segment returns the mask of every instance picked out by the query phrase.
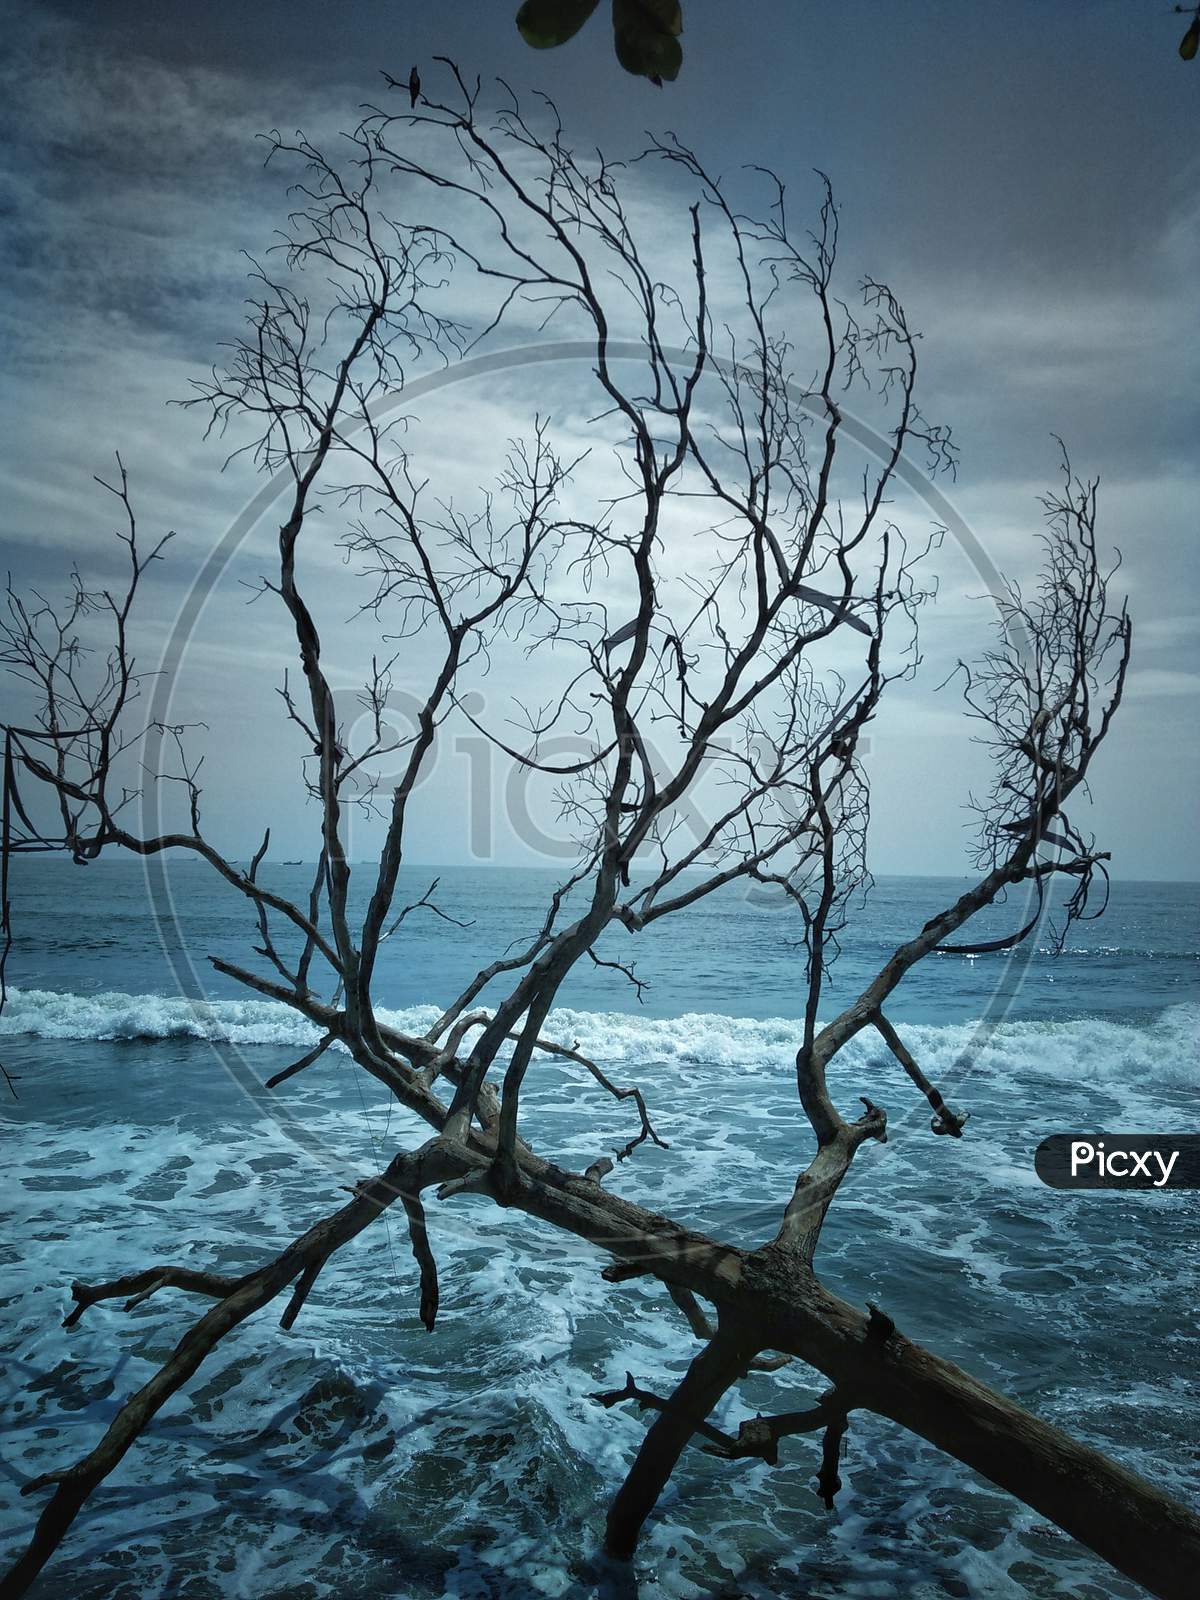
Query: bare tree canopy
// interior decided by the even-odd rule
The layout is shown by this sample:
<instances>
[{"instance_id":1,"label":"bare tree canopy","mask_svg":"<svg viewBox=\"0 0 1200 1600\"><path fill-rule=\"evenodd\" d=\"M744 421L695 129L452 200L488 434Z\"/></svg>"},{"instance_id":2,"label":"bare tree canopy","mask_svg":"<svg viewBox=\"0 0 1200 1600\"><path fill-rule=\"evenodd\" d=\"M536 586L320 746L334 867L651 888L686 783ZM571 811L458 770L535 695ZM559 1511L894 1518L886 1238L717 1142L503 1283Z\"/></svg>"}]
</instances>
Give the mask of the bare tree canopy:
<instances>
[{"instance_id":1,"label":"bare tree canopy","mask_svg":"<svg viewBox=\"0 0 1200 1600\"><path fill-rule=\"evenodd\" d=\"M614 1297L631 1278L656 1281L680 1310L679 1340L697 1353L674 1392L657 1395L631 1376L603 1405L638 1404L654 1418L607 1515L606 1551L627 1560L686 1446L775 1463L792 1434L815 1433L818 1492L832 1506L843 1439L860 1409L893 1419L1012 1493L1157 1595L1182 1600L1200 1567L1200 1518L1167 1495L906 1337L884 1309L853 1307L822 1286L815 1262L824 1219L860 1147L888 1136L872 1082L834 1082L839 1052L874 1031L929 1105L931 1134L969 1138L966 1109L949 1106L889 1016L890 1000L916 965L940 950L973 950L971 918L1016 888L1063 897L1065 923L1102 910L1106 856L1070 817L1122 698L1132 629L1097 534L1095 485L1071 473L1045 502L1043 578L1031 591L1008 586L994 640L960 678L993 760L993 786L978 799L976 874L962 893L895 947L854 1002L828 1015L828 968L869 884L863 731L918 662L917 621L934 592L926 558L937 536L905 537L888 512L902 458L948 469L951 439L917 407L917 339L888 285L869 278L854 301L837 279L838 215L827 186L810 231L795 229L776 181L755 214L673 138L653 141L640 160L668 164L691 185L686 284L658 278L616 165L572 153L552 108L483 110L479 87L445 66L442 91L398 85L396 105L368 110L335 159L300 136L269 141L294 188L286 246L256 271L248 326L192 402L290 488L263 600L284 609L299 673L279 686L320 830L310 895L291 901L259 880L270 832L248 866L227 858L205 837L195 733L146 719L137 639L139 586L166 541L144 541L123 467L113 480L129 574L122 594L76 586L66 607L10 591L1 652L37 709L5 730L4 853L58 849L85 863L107 851L201 857L254 911L253 946L211 955L216 969L317 1024L321 1043L272 1080L279 1091L336 1045L429 1129L279 1253L237 1278L187 1265L132 1265L116 1282L74 1283L70 1324L102 1299L135 1304L171 1288L211 1302L90 1451L22 1489L49 1498L0 1595L22 1595L66 1536L79 1509L221 1339L280 1296L291 1328L332 1256L398 1202L407 1220L421 1320L436 1338L440 1288L431 1210L479 1197L591 1242ZM789 903L803 1031L794 1080L813 1148L779 1179L776 1231L762 1240L727 1243L622 1198L613 1179L658 1134L652 1081L623 1086L545 1025L565 979L615 926L630 937L734 882L768 885ZM420 1035L381 1020L376 975L381 946L415 907L396 905L413 789L443 729L464 716L556 795L579 851L527 943L498 953ZM394 406L411 368L456 355L532 307L591 341L589 410L618 441L610 494L583 512L571 489L583 459L562 453L550 418L534 417L475 512L442 501L420 477ZM526 1138L522 1091L543 1060L567 1056L631 1110L628 1141L573 1171ZM337 534L364 587L354 630L377 629L381 644L362 692L375 738L352 753L323 657L321 606L305 557ZM815 1369L830 1385L820 1403L720 1431L706 1418L746 1373L789 1362ZM528 703L476 714L463 699L496 650L537 651ZM361 916L352 912L347 818L365 804L385 821ZM398 743L382 712L399 666L424 682L416 727ZM876 406L885 447L868 467L847 441L847 395ZM679 809L715 772L719 798L698 838L679 827ZM179 825L146 834L132 820L158 790ZM471 328L455 305L465 283L489 305ZM371 765L386 750L401 776L380 790ZM106 653L84 653L83 625L107 629ZM578 760L554 753L564 730L588 748ZM166 764L144 772L149 740Z\"/></svg>"}]
</instances>

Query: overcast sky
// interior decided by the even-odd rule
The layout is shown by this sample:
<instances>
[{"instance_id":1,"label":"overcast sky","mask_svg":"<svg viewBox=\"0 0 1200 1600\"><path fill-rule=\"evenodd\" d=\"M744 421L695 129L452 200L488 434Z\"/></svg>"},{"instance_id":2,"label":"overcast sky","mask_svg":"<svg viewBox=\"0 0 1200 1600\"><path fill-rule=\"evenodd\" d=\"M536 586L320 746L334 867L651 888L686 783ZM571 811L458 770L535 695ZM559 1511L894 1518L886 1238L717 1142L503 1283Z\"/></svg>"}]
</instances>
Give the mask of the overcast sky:
<instances>
[{"instance_id":1,"label":"overcast sky","mask_svg":"<svg viewBox=\"0 0 1200 1600\"><path fill-rule=\"evenodd\" d=\"M260 253L286 211L280 172L264 167L254 134L277 126L327 136L381 94L381 67L404 79L415 61L432 77L434 54L556 97L574 146L633 155L648 131L674 130L719 171L767 164L788 181L800 207L815 197L814 167L830 174L841 208L846 285L868 270L890 282L920 330L923 410L953 426L962 456L957 481L939 485L996 565L1027 577L1036 556L1037 496L1055 484L1060 433L1080 473L1101 475L1100 536L1121 549L1136 631L1128 702L1095 771L1092 824L1122 877L1200 877L1196 824L1200 610L1197 523L1195 342L1200 174L1195 134L1200 68L1175 54L1183 23L1162 3L911 4L687 2L682 76L661 91L616 66L604 7L565 49L531 53L512 28L514 4L279 3L55 2L10 8L0 119L3 398L0 528L4 562L19 582L53 585L73 560L90 576L110 575L111 510L90 480L123 452L146 530L177 529L171 563L154 576L142 662L159 650L198 571L260 485L245 462L220 472L223 453L195 412L173 407L241 327L247 252ZM269 512L212 594L181 669L177 706L208 721L208 820L220 844L242 855L271 821L281 855L312 855L312 818L293 800L296 747L274 697L284 642L239 586L274 532ZM895 697L896 718L872 736L874 868L879 872L962 872L968 787L983 775L953 691L934 692L945 665L980 641L989 616L978 572L953 538L939 556L943 604L926 622L927 672ZM569 419L580 404L565 371L462 384L421 411L428 458L451 486L495 472L487 451L549 405ZM468 813L469 748L448 749L423 788L412 857L427 862L538 859L501 821L488 845ZM632 205L669 216L663 177L633 175ZM933 520L918 496L896 509L916 534Z\"/></svg>"}]
</instances>

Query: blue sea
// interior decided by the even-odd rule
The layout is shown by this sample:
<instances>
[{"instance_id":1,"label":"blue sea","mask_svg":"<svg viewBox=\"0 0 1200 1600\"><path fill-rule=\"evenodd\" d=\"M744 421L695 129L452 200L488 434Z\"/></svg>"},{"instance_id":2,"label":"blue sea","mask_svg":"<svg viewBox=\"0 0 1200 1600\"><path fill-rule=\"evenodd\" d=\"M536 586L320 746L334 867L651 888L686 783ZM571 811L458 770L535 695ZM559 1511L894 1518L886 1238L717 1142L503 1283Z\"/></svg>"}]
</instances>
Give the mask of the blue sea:
<instances>
[{"instance_id":1,"label":"blue sea","mask_svg":"<svg viewBox=\"0 0 1200 1600\"><path fill-rule=\"evenodd\" d=\"M432 1336L420 1326L408 1238L392 1219L375 1226L331 1263L290 1334L268 1309L225 1341L91 1500L33 1592L40 1599L507 1600L606 1593L591 1564L608 1502L645 1430L633 1408L602 1409L590 1396L634 1376L660 1392L680 1377L696 1346L661 1288L603 1283L598 1252L513 1214L463 1198L429 1205L443 1304ZM249 960L258 935L245 901L196 862L171 863L148 880L138 863L19 860L13 884L15 934L0 1049L21 1096L2 1105L0 1560L22 1546L43 1498L19 1499L22 1482L83 1454L197 1316L199 1302L167 1290L126 1315L111 1301L63 1331L71 1280L111 1278L159 1260L243 1272L345 1200L340 1187L377 1169L420 1130L336 1050L277 1092L260 1086L316 1039L307 1023L212 972L207 955ZM890 1143L862 1150L828 1221L817 1265L828 1285L854 1302L877 1301L905 1331L1191 1502L1200 1497L1196 1440L1200 1250L1195 1192L1063 1193L1039 1184L1032 1155L1045 1135L1066 1130L1196 1132L1200 998L1200 892L1195 885L1117 883L1105 918L1071 928L1061 954L1046 927L1020 953L929 958L889 1008L912 1051L970 1122L962 1141L932 1137L927 1108L892 1061L865 1035L837 1058L831 1085L848 1111L864 1093L889 1111ZM597 1059L616 1081L640 1083L667 1150L643 1146L606 1181L614 1190L742 1245L768 1238L813 1141L795 1100L793 1062L803 998L798 929L780 901L726 892L635 937L616 929L601 952L636 966L642 998L619 973L589 964L570 981L544 1033ZM815 1441L787 1441L777 1468L687 1452L643 1539L635 1589L640 1596L868 1600L979 1596L1133 1600L1140 1592L1059 1531L945 1456L882 1419L853 1416L833 1514L814 1495ZM417 910L386 946L377 991L385 1021L426 1027L477 968L539 926L553 878L541 871L455 868L441 872L436 903L454 922ZM543 1153L580 1169L634 1132L630 1114L569 1062L542 1059L528 1081L526 1131ZM955 879L881 879L853 914L825 1008L851 998L893 948L966 887ZM746 1382L714 1415L728 1429L753 1412L798 1408L826 1387L820 1375L796 1364ZM273 888L305 894L310 867L264 865ZM398 903L418 900L437 872L406 868ZM983 933L1020 926L1024 904L990 911Z\"/></svg>"}]
</instances>

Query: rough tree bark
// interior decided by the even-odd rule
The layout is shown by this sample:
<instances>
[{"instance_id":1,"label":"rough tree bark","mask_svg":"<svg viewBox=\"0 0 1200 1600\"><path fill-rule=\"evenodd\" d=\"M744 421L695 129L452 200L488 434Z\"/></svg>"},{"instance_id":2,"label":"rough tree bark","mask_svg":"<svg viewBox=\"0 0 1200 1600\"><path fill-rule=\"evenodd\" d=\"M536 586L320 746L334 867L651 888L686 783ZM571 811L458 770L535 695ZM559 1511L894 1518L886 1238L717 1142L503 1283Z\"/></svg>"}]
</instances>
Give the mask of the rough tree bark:
<instances>
[{"instance_id":1,"label":"rough tree bark","mask_svg":"<svg viewBox=\"0 0 1200 1600\"><path fill-rule=\"evenodd\" d=\"M416 1261L421 1320L433 1331L440 1297L423 1196L484 1195L597 1245L615 1295L630 1277L661 1280L702 1345L675 1392L660 1397L632 1376L602 1403L634 1402L656 1414L608 1514L607 1550L627 1559L684 1449L775 1461L789 1435L821 1434L818 1492L832 1505L841 1439L861 1409L892 1419L1008 1490L1158 1596L1182 1600L1200 1567L1200 1517L906 1337L880 1309L854 1309L820 1284L814 1261L824 1217L862 1144L888 1138L882 1106L847 1118L830 1093L827 1070L850 1039L874 1030L932 1108L932 1133L964 1137L966 1114L949 1107L885 1012L908 971L932 953L1020 943L1033 923L985 946L958 939L969 920L1017 886L1069 885L1064 920L1093 914L1106 858L1066 817L1121 701L1131 630L1096 548L1094 486L1072 478L1046 504L1044 576L1034 590L1007 590L995 644L964 671L965 695L995 755L995 787L979 804L978 875L966 892L897 947L854 1003L822 1022L825 975L866 874L868 791L856 744L894 682L915 670L921 561L885 513L901 457L916 446L949 465L950 437L916 409L916 341L891 290L870 280L853 314L834 291L838 219L827 191L812 236L795 243L779 186L764 217L747 217L692 153L667 140L647 152L691 184L689 288L667 289L645 257L610 165L576 161L556 124L541 132L512 102L488 125L474 87L448 67L449 99L366 115L339 170L308 142L272 138L272 157L301 164L285 277L259 276L249 332L198 395L217 426L255 424L259 464L291 482L270 590L286 608L304 689L280 691L304 748L303 782L320 811L320 859L308 901L292 903L258 881L269 834L248 868L226 858L203 837L196 761L184 729L138 724L131 620L145 564L123 467L117 483L131 574L123 597L76 588L66 612L10 594L2 655L34 695L31 716L6 728L2 854L57 847L86 862L106 850L195 853L254 908L259 961L212 956L216 969L315 1022L322 1041L270 1084L280 1089L336 1044L432 1131L282 1252L239 1279L161 1264L108 1283L72 1285L74 1324L89 1305L176 1289L214 1301L85 1458L22 1487L51 1493L26 1552L0 1583L4 1600L23 1594L66 1535L79 1508L221 1339L290 1288L282 1324L291 1327L330 1256L400 1200ZM543 1032L555 997L576 962L597 960L638 983L631 966L596 952L602 932L620 923L630 935L736 882L768 885L787 900L806 951L796 973L803 1034L794 1080L815 1144L770 1239L748 1248L693 1232L606 1189L612 1157L571 1172L535 1151L521 1133L521 1089L534 1062L550 1053L583 1065L602 1091L635 1103L639 1124L615 1162L658 1137L645 1088L615 1085L600 1064ZM525 947L489 962L422 1037L388 1028L375 1013L378 950L414 907L394 910L411 798L422 764L451 718L465 717L560 797L578 835L578 862ZM597 402L623 437L620 492L582 516L544 418L510 452L493 497L476 514L433 508L377 402L404 385L404 362L450 357L466 340L437 286L453 268L500 292L481 338L531 304L582 323L592 341ZM375 736L351 753L322 659L319 608L305 589L304 542L327 535L333 506L397 656L375 663L364 693ZM537 646L550 699L515 743L463 705L464 689L491 646L512 637ZM793 1360L825 1375L833 1387L817 1404L721 1432L705 1419L743 1374ZM142 834L123 820L142 740L163 734L179 764L153 775L185 800L178 828ZM361 924L351 919L345 814L352 804L379 804L386 830ZM878 460L844 461L846 386L887 405ZM391 669L400 655L429 685L411 736L393 740L385 716ZM674 514L707 502L714 523L680 570L663 561ZM725 776L718 804L688 839L676 818L715 760ZM89 677L77 638L97 613L110 624L110 654ZM543 750L564 726L589 730L582 757L557 764ZM645 355L627 382L609 352L632 326ZM800 382L792 364L799 297L813 311ZM400 751L401 777L377 795L371 762ZM713 260L739 303L709 305ZM858 651L852 678L830 666L829 646ZM331 299L310 305L302 284L315 268ZM631 612L612 618L600 595L620 593Z\"/></svg>"}]
</instances>

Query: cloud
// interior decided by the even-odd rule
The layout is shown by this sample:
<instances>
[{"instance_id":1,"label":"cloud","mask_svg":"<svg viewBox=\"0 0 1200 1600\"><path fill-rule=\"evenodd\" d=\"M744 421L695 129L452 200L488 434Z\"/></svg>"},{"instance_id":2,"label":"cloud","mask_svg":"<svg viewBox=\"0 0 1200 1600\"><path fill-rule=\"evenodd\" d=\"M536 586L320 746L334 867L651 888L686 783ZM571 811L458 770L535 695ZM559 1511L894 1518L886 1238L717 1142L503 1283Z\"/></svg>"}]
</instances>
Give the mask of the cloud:
<instances>
[{"instance_id":1,"label":"cloud","mask_svg":"<svg viewBox=\"0 0 1200 1600\"><path fill-rule=\"evenodd\" d=\"M1127 681L1126 692L1129 698L1146 699L1146 698L1192 696L1200 693L1200 673L1160 668L1131 670Z\"/></svg>"},{"instance_id":2,"label":"cloud","mask_svg":"<svg viewBox=\"0 0 1200 1600\"><path fill-rule=\"evenodd\" d=\"M122 449L147 533L175 526L180 538L150 589L149 650L159 646L202 561L262 483L246 459L219 470L231 442L203 441L203 416L174 407L242 325L248 252L260 253L283 217L285 169L264 166L255 134L274 123L330 140L361 98L368 75L349 55L310 65L300 88L295 37L271 70L128 51L118 34L46 12L17 32L3 91L6 142L0 165L5 222L0 336L10 376L0 414L7 449L0 476L6 561L31 580L55 579L72 560L104 575L116 560L106 541L113 510L91 480ZM883 219L868 204L881 175L858 176L857 132L845 131L830 160L848 200L843 234L849 298L857 264L879 253L881 232L919 327L927 412L956 423L966 451L959 482L941 486L996 563L1025 581L1037 566L1040 493L1056 484L1055 428L1066 436L1082 472L1102 471L1101 538L1121 547L1138 629L1131 700L1172 705L1195 690L1198 635L1178 600L1198 582L1189 348L1197 226L1196 185L1146 183L1136 234L1092 255L1045 208L1075 182L1071 170L1014 198L1008 167L978 197L948 181L972 154L942 150L912 175L913 194L942 206L905 217L902 195ZM254 781L264 807L287 807L290 780L268 762L284 746L273 689L291 646L286 623L266 602L247 612L237 581L260 571L275 529L268 511L203 616L179 689L183 706L228 711L237 733L211 763L214 809L232 832ZM494 478L509 437L528 432L534 410L551 413L564 451L593 447L567 502L572 515L592 516L619 488L606 430L568 368L542 368L457 387L427 403L410 442L431 494L467 507ZM959 657L976 652L995 614L971 561L949 539L933 563L942 580L939 603L923 615L926 669L893 705L897 726L919 744L919 762L879 732L880 765L895 773L887 865L905 864L904 834L920 828L929 771L961 760L962 718L930 690ZM690 255L685 202L671 169L644 163L623 173L633 226L647 239L655 277L686 282ZM333 616L348 615L346 577L335 538L346 520L332 508L304 545L303 562ZM665 567L676 582L710 558L709 505L681 508L666 535ZM706 271L714 306L733 306L737 268L712 231ZM721 156L743 133L710 102L688 113ZM474 323L485 319L493 287L470 273L455 278L456 302ZM888 510L918 540L933 520L919 496L905 492ZM622 621L631 602L630 574L617 572L596 592ZM498 699L516 684L520 663L498 653L492 685ZM795 166L795 150L774 130L760 157ZM535 338L541 308L519 312L507 338ZM806 177L790 201L800 228L817 186ZM1097 238L1105 233L1104 193L1088 191ZM794 365L802 376L813 356L800 330ZM581 146L600 111L579 106ZM1133 749L1133 735L1118 724L1113 752ZM977 248L950 248L969 234L978 219ZM1125 783L1120 758L1106 765L1116 787ZM364 645L347 646L346 677ZM929 236L941 216L942 256Z\"/></svg>"}]
</instances>

